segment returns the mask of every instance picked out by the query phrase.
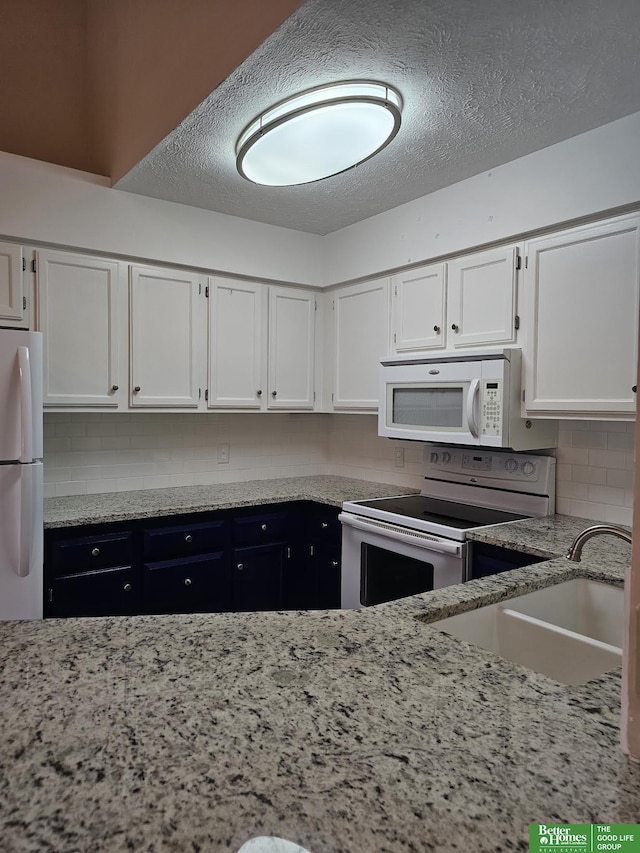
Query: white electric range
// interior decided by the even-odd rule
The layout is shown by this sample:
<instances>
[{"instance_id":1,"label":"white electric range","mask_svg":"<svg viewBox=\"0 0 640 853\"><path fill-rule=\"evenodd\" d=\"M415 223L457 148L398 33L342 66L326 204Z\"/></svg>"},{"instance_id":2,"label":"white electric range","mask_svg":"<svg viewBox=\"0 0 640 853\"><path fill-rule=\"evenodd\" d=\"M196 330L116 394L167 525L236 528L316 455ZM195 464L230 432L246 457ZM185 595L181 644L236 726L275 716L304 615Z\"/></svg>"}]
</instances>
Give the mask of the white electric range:
<instances>
[{"instance_id":1,"label":"white electric range","mask_svg":"<svg viewBox=\"0 0 640 853\"><path fill-rule=\"evenodd\" d=\"M428 447L424 484L421 494L344 503L339 517L342 524L342 580L341 607L347 609L361 608L462 582L469 578L468 533L476 528L553 514L555 510L555 457L495 450L487 451L446 445Z\"/></svg>"}]
</instances>

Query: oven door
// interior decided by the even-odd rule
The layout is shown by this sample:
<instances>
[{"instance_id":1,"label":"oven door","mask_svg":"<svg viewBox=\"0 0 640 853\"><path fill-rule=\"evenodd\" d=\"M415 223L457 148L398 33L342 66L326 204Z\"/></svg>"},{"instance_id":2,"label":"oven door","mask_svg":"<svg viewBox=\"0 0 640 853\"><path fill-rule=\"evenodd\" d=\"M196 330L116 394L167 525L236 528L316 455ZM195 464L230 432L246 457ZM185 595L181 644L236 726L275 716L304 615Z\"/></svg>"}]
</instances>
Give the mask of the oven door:
<instances>
[{"instance_id":1,"label":"oven door","mask_svg":"<svg viewBox=\"0 0 640 853\"><path fill-rule=\"evenodd\" d=\"M466 578L466 543L453 541L390 523L368 519L344 511L339 517L342 524L342 558L341 605L343 609L358 609L463 582Z\"/></svg>"}]
</instances>

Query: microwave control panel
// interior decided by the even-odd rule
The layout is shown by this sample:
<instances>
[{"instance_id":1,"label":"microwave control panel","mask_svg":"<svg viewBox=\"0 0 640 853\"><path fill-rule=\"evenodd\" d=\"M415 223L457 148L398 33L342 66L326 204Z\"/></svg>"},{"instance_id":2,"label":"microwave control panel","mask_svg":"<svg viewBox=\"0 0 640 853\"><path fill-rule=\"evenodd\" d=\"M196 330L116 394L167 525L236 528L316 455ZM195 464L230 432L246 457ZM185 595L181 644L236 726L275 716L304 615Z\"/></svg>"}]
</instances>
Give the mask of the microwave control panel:
<instances>
[{"instance_id":1,"label":"microwave control panel","mask_svg":"<svg viewBox=\"0 0 640 853\"><path fill-rule=\"evenodd\" d=\"M496 379L482 381L481 408L481 422L480 426L481 434L487 436L498 436L502 433L503 411L502 381Z\"/></svg>"}]
</instances>

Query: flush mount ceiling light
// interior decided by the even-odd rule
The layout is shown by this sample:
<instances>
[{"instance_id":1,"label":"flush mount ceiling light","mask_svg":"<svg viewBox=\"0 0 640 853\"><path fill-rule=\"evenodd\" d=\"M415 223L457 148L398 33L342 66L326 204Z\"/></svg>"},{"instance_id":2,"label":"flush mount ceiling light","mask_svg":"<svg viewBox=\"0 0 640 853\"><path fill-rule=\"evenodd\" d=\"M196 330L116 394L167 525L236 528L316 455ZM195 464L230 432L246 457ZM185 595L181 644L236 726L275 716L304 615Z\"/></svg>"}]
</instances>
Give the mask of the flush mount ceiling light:
<instances>
[{"instance_id":1,"label":"flush mount ceiling light","mask_svg":"<svg viewBox=\"0 0 640 853\"><path fill-rule=\"evenodd\" d=\"M237 169L242 176L255 183L271 186L284 186L310 183L341 173L365 161L383 149L395 136L400 126L402 101L397 91L384 83L351 81L326 85L296 95L263 112L241 134L236 145Z\"/></svg>"}]
</instances>

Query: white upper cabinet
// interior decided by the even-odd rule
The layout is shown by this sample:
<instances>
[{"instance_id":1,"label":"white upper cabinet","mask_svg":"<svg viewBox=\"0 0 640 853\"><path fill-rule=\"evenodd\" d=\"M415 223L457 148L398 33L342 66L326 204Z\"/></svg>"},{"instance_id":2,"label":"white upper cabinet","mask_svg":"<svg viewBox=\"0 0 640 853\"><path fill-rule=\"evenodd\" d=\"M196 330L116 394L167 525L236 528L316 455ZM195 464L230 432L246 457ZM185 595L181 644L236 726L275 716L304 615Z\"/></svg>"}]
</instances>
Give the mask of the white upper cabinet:
<instances>
[{"instance_id":1,"label":"white upper cabinet","mask_svg":"<svg viewBox=\"0 0 640 853\"><path fill-rule=\"evenodd\" d=\"M288 288L269 287L268 338L269 342L268 385L268 397L267 404L269 409L314 409L315 296L311 291Z\"/></svg>"},{"instance_id":2,"label":"white upper cabinet","mask_svg":"<svg viewBox=\"0 0 640 853\"><path fill-rule=\"evenodd\" d=\"M527 261L524 278L527 323L525 349L525 413L537 414L632 419L636 408L634 388L636 384L640 274L640 217L634 214L602 224L582 227L527 242L525 246Z\"/></svg>"},{"instance_id":3,"label":"white upper cabinet","mask_svg":"<svg viewBox=\"0 0 640 853\"><path fill-rule=\"evenodd\" d=\"M196 273L131 265L129 283L130 297L130 406L135 407L164 407L197 408L199 403L197 318L201 283Z\"/></svg>"},{"instance_id":4,"label":"white upper cabinet","mask_svg":"<svg viewBox=\"0 0 640 853\"><path fill-rule=\"evenodd\" d=\"M333 348L335 361L333 367L333 409L376 409L378 405L380 360L388 354L389 322L389 279L385 278L346 287L335 291L331 294L333 321Z\"/></svg>"},{"instance_id":5,"label":"white upper cabinet","mask_svg":"<svg viewBox=\"0 0 640 853\"><path fill-rule=\"evenodd\" d=\"M118 352L119 308L122 286L121 265L116 261L53 251L37 251L36 256L39 327L43 333L44 353L44 404L51 406L117 406L120 398L120 386L123 379L120 375Z\"/></svg>"},{"instance_id":6,"label":"white upper cabinet","mask_svg":"<svg viewBox=\"0 0 640 853\"><path fill-rule=\"evenodd\" d=\"M394 275L391 280L392 294L392 349L397 354L443 347L446 335L445 293L446 277L445 264L434 264Z\"/></svg>"},{"instance_id":7,"label":"white upper cabinet","mask_svg":"<svg viewBox=\"0 0 640 853\"><path fill-rule=\"evenodd\" d=\"M465 348L479 345L509 343L515 341L516 271L518 260L518 248L512 247L484 251L448 262L448 306L447 316L449 346Z\"/></svg>"},{"instance_id":8,"label":"white upper cabinet","mask_svg":"<svg viewBox=\"0 0 640 853\"><path fill-rule=\"evenodd\" d=\"M8 326L22 328L26 328L27 322L25 318L26 304L23 281L23 250L21 246L5 243L0 243L0 326Z\"/></svg>"},{"instance_id":9,"label":"white upper cabinet","mask_svg":"<svg viewBox=\"0 0 640 853\"><path fill-rule=\"evenodd\" d=\"M262 285L258 284L214 277L209 277L209 385L208 408L231 408L260 409L262 400L266 399L266 387L262 373L264 361L263 350Z\"/></svg>"}]
</instances>

